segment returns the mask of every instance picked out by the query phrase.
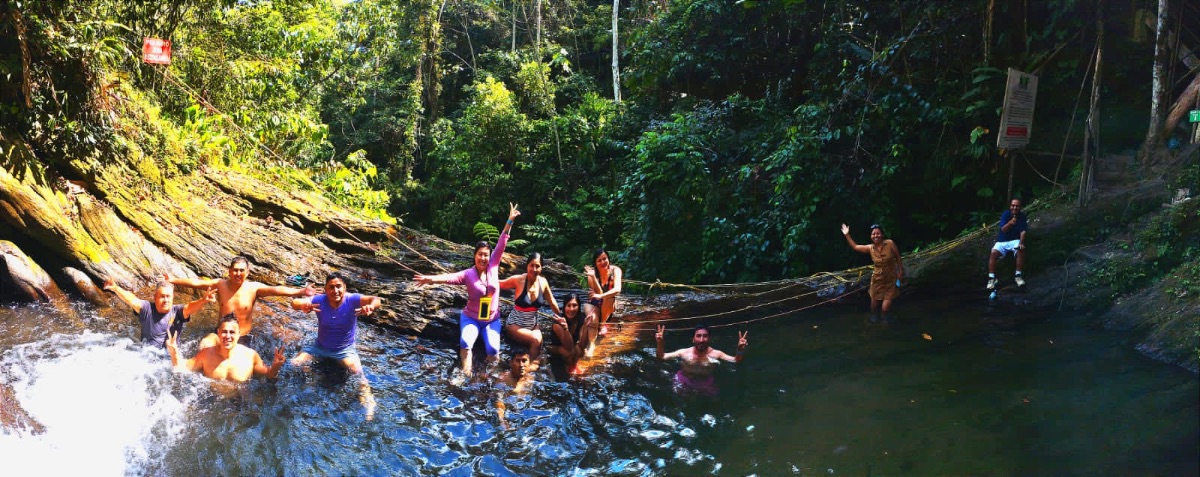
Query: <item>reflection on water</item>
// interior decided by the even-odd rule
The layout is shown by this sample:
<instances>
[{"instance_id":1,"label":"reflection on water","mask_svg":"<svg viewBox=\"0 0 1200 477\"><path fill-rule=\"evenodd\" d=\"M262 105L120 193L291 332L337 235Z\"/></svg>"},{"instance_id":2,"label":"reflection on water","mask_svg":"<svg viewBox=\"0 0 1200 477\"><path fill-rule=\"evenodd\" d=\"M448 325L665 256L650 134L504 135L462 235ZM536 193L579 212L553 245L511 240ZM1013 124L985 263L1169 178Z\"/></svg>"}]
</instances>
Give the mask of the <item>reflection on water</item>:
<instances>
[{"instance_id":1,"label":"reflection on water","mask_svg":"<svg viewBox=\"0 0 1200 477\"><path fill-rule=\"evenodd\" d=\"M592 374L560 384L543 375L527 396L505 396L510 430L501 430L495 413L499 389L484 383L450 385L454 355L446 344L408 338L371 325L360 326L359 349L379 406L374 421L366 421L353 381L337 366L316 366L308 374L286 366L277 383L257 381L225 396L198 376L170 373L165 355L134 344L132 323L83 317L83 323L36 308L0 309L0 376L32 417L46 426L45 434L0 433L0 454L6 474L124 473L185 475L364 474L520 475L1055 474L1196 474L1198 458L1197 377L1142 359L1120 336L1089 329L1073 316L1020 316L1020 310L988 311L973 303L906 303L890 323L872 323L854 306L827 308L751 326L746 362L718 370L719 397L708 399L681 398L670 391L675 365L655 362L650 332L639 346L590 369ZM713 346L731 353L737 338L733 327L713 332ZM276 326L310 338L316 333L311 319ZM184 333L187 354L207 328L201 324ZM690 333L667 335L668 349L689 346ZM301 343L287 342L290 357Z\"/></svg>"}]
</instances>

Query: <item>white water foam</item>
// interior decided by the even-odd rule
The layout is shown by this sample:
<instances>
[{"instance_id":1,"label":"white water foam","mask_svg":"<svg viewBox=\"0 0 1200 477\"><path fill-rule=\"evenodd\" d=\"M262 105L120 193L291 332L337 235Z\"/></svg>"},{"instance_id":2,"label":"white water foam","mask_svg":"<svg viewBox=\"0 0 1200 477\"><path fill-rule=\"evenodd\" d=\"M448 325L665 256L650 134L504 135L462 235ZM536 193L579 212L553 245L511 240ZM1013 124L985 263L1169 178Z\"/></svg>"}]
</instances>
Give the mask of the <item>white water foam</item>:
<instances>
[{"instance_id":1,"label":"white water foam","mask_svg":"<svg viewBox=\"0 0 1200 477\"><path fill-rule=\"evenodd\" d=\"M170 394L170 361L160 353L144 348L128 339L89 331L76 335L55 335L45 340L17 346L0 356L0 379L7 380L23 409L46 429L43 434L33 435L27 431L0 435L0 461L9 475L102 475L146 473L182 431L185 404Z\"/></svg>"}]
</instances>

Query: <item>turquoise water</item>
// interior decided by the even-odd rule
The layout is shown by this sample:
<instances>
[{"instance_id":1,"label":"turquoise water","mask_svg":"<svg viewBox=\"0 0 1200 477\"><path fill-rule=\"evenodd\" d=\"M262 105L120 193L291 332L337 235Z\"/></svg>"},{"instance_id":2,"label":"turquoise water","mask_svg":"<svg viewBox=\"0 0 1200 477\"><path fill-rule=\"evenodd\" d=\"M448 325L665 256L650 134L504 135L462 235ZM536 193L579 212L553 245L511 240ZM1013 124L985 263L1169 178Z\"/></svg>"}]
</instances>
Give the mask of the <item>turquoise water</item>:
<instances>
[{"instance_id":1,"label":"turquoise water","mask_svg":"<svg viewBox=\"0 0 1200 477\"><path fill-rule=\"evenodd\" d=\"M584 377L557 383L545 375L527 396L506 396L512 430L500 429L494 403L503 391L489 384L452 384L454 354L447 343L416 339L368 324L360 327L360 349L379 407L374 421L366 421L351 381L337 367L318 366L310 374L286 367L277 383L259 382L231 391L214 390L204 378L169 372L166 357L134 345L132 321L94 319L91 309L78 308L83 324L55 310L27 307L0 309L0 375L29 414L47 428L44 434L0 433L0 458L14 475L67 472L190 475L212 474L665 475L1032 475L1197 475L1200 462L1200 388L1197 376L1137 355L1126 337L1087 326L1081 316L1032 312L1016 307L988 309L980 299L901 300L890 323L872 323L858 302L820 308L750 325L746 362L718 370L719 396L713 399L680 398L670 390L675 364L656 362L650 332L633 350L608 358ZM308 341L315 333L311 319L273 326ZM713 347L733 352L735 327L713 329ZM184 333L185 353L190 353L212 318L205 318ZM690 345L690 332L668 334L667 349ZM290 342L289 357L300 346Z\"/></svg>"}]
</instances>

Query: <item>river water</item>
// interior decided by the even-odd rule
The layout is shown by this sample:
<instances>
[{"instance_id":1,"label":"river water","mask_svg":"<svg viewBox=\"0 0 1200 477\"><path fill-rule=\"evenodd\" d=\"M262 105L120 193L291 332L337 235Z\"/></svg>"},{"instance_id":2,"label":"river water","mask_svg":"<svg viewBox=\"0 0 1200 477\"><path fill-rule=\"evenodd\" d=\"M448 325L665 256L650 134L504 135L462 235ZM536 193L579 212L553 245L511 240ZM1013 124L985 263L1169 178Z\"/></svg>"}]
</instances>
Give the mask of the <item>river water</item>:
<instances>
[{"instance_id":1,"label":"river water","mask_svg":"<svg viewBox=\"0 0 1200 477\"><path fill-rule=\"evenodd\" d=\"M215 388L202 377L169 372L167 356L134 343L134 323L122 310L95 311L81 304L63 311L44 306L0 308L0 378L44 432L14 431L0 434L0 464L5 475L124 474L209 475L343 474L530 475L1197 475L1200 462L1200 389L1196 375L1140 357L1125 336L1089 327L1081 316L1032 312L1015 305L990 309L974 298L941 297L937 300L899 301L897 313L888 323L871 322L859 302L830 306L751 324L745 363L718 370L716 398L679 397L670 388L676 364L655 361L652 334L645 331L629 350L607 357L581 377L558 383L543 374L528 396L509 396L487 383L453 384L453 352L447 343L409 337L373 325L360 325L359 347L379 408L373 421L366 421L351 379L335 367L319 366L307 373L286 366L277 383L259 381L237 389ZM313 320L298 317L294 322L274 324L275 332L289 331L289 357L316 334ZM184 332L184 353L189 354L214 318L204 314ZM732 327L713 329L713 346L732 353L737 335ZM510 430L501 429L495 411L497 395L506 400ZM667 334L668 350L691 345L688 331Z\"/></svg>"}]
</instances>

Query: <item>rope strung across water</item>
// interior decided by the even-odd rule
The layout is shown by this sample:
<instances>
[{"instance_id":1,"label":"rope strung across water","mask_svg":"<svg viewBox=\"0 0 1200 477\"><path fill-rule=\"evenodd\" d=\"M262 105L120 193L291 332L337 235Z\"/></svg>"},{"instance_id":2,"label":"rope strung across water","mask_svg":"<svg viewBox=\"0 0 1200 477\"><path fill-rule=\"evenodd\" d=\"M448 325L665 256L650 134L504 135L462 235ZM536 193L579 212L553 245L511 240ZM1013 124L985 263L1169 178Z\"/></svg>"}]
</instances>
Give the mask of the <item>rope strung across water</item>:
<instances>
[{"instance_id":1,"label":"rope strung across water","mask_svg":"<svg viewBox=\"0 0 1200 477\"><path fill-rule=\"evenodd\" d=\"M874 268L872 264L835 272L821 271L807 277L746 283L702 284L687 284L664 282L657 279L653 282L623 279L627 283L647 286L651 292L657 287L664 289L676 288L701 292L733 290L749 288L780 286L763 291L743 294L748 297L755 297L799 286L809 287L812 291L769 302L750 305L734 310L709 314L638 321L637 323L655 324L715 318L742 313L764 307L772 306L820 293L831 288L827 284L829 280L836 280L844 284L858 283L865 272ZM286 162L283 157L237 125L231 118L206 101L190 87L175 78L165 69L156 68L165 79L186 92L195 100L224 118L245 138L263 149L282 163ZM940 255L984 234L994 232L996 225L984 224L981 228L928 249L908 254L905 260L910 263L919 262ZM828 299L806 306L766 316L732 323L714 325L710 326L716 328L741 325L789 315L835 301L847 295L861 291L864 287L859 286ZM393 241L398 243L445 274L448 269L416 250L386 228L383 233ZM335 219L315 209L311 211L326 221L332 223L353 240L371 249L370 244L358 238ZM385 253L380 255L399 266L414 273L419 272ZM569 269L566 273L578 278L584 278L585 274ZM551 317L555 315L539 311L538 316ZM502 298L503 303L512 304L512 299ZM672 328L667 331L687 330L689 328ZM1036 201L1026 209L1036 208ZM854 280L847 279L851 275L857 275Z\"/></svg>"}]
</instances>

